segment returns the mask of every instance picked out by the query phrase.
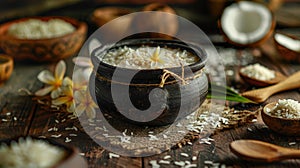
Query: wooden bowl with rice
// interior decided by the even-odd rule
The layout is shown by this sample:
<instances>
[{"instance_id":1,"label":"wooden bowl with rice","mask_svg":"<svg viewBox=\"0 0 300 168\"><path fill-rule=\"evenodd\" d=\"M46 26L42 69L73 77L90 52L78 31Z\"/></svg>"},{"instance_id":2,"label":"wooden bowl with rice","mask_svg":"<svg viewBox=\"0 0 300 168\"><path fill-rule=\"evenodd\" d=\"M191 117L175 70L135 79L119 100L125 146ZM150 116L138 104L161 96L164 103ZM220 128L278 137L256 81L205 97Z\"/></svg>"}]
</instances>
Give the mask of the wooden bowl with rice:
<instances>
[{"instance_id":1,"label":"wooden bowl with rice","mask_svg":"<svg viewBox=\"0 0 300 168\"><path fill-rule=\"evenodd\" d=\"M85 40L87 31L87 25L84 23L72 18L60 16L47 16L43 17L37 17L23 18L7 22L1 25L0 26L0 46L4 52L8 55L12 56L16 61L22 61L27 60L39 62L54 62L71 56L75 54L81 47Z\"/></svg>"},{"instance_id":2,"label":"wooden bowl with rice","mask_svg":"<svg viewBox=\"0 0 300 168\"><path fill-rule=\"evenodd\" d=\"M73 146L69 146L62 144L50 139L45 138L25 137L15 137L17 138L10 139L0 140L0 167L9 167L13 168L26 167L31 167L64 168L86 168L88 167L87 163L83 157L79 155L79 150Z\"/></svg>"},{"instance_id":3,"label":"wooden bowl with rice","mask_svg":"<svg viewBox=\"0 0 300 168\"><path fill-rule=\"evenodd\" d=\"M279 100L279 102L273 102L266 105L263 109L261 113L262 118L264 122L269 128L271 130L277 133L284 135L290 136L294 136L296 137L300 135L300 112L295 109L293 110L289 109L290 112L289 112L283 108L299 106L299 104L296 104L295 101L289 99L287 100L283 99L285 100ZM293 111L296 113L291 113L291 111Z\"/></svg>"}]
</instances>

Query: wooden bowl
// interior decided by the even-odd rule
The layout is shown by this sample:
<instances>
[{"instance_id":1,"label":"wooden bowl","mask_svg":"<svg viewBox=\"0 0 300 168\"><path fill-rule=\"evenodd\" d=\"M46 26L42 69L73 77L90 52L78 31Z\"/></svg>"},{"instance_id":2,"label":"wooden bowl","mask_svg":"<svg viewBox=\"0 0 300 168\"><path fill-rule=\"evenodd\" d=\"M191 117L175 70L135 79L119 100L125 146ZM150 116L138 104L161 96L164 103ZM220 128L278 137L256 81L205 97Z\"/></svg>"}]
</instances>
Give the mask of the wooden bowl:
<instances>
[{"instance_id":1,"label":"wooden bowl","mask_svg":"<svg viewBox=\"0 0 300 168\"><path fill-rule=\"evenodd\" d=\"M130 33L130 28L132 20L132 15L127 15L133 12L133 10L125 8L117 7L102 7L94 10L92 14L91 19L97 26L101 27L101 33L103 33L102 40L113 41L118 41L126 36L126 34Z\"/></svg>"},{"instance_id":2,"label":"wooden bowl","mask_svg":"<svg viewBox=\"0 0 300 168\"><path fill-rule=\"evenodd\" d=\"M173 40L153 39L132 39L122 41L114 45L103 45L92 52L91 58L95 69L90 79L90 91L92 96L98 104L102 113L112 116L120 121L130 122L134 124L156 126L172 124L176 121L185 117L199 108L205 99L208 91L208 82L206 76L202 71L205 65L207 57L206 52L198 47L193 47L182 42ZM131 47L149 46L156 47L158 46L185 50L194 54L200 58L199 61L188 66L171 68L165 68L181 77L183 67L185 74L184 79L187 79L187 84L183 84L171 76L166 80L164 85L160 88L161 78L164 73L164 69L145 69L141 70L116 67L102 62L101 59L107 52L124 46ZM149 100L151 90L158 89L163 92L162 95L154 93L157 104ZM120 90L117 93L118 98L114 100L112 90L112 86ZM130 119L130 115L140 119L136 120ZM163 105L159 102L166 100ZM129 95L125 88L129 88ZM191 70L194 73L186 73ZM154 118L153 120L148 121L149 118ZM160 115L155 118L152 116L157 116L158 113ZM147 110L151 107L156 107L149 110ZM198 74L197 78L194 74ZM128 83L128 78L131 79Z\"/></svg>"},{"instance_id":3,"label":"wooden bowl","mask_svg":"<svg viewBox=\"0 0 300 168\"><path fill-rule=\"evenodd\" d=\"M298 37L283 33L274 33L274 38L273 38L278 52L282 59L288 62L293 63L300 63L300 50L298 51L292 50L283 45L276 40L275 36L276 34L280 34L292 39L297 40L300 42L300 37Z\"/></svg>"},{"instance_id":4,"label":"wooden bowl","mask_svg":"<svg viewBox=\"0 0 300 168\"><path fill-rule=\"evenodd\" d=\"M253 78L250 77L244 74L240 71L239 70L239 74L242 79L248 84L253 85L251 86L263 87L275 84L280 82L286 79L286 76L281 73L277 71L275 71L275 78L274 78L270 80L265 81Z\"/></svg>"},{"instance_id":5,"label":"wooden bowl","mask_svg":"<svg viewBox=\"0 0 300 168\"><path fill-rule=\"evenodd\" d=\"M276 104L276 102L266 104L261 113L262 117L262 118L265 124L273 131L283 135L294 136L300 136L300 119L295 119L281 118L271 115L266 112L268 108L269 109L272 109Z\"/></svg>"},{"instance_id":6,"label":"wooden bowl","mask_svg":"<svg viewBox=\"0 0 300 168\"><path fill-rule=\"evenodd\" d=\"M179 25L178 16L177 17L176 12L173 8L166 4L160 3L151 3L143 7L142 12L148 12L152 11L154 12L149 15L137 15L133 18L132 23L132 27L134 30L134 32L141 32L147 30L151 30L151 32L144 32L140 34L141 39L142 38L156 38L173 39L173 35L174 36L177 34Z\"/></svg>"},{"instance_id":7,"label":"wooden bowl","mask_svg":"<svg viewBox=\"0 0 300 168\"><path fill-rule=\"evenodd\" d=\"M13 59L10 57L6 55L2 54L0 54L0 85L4 82L9 79L12 73L14 65L13 63Z\"/></svg>"},{"instance_id":8,"label":"wooden bowl","mask_svg":"<svg viewBox=\"0 0 300 168\"><path fill-rule=\"evenodd\" d=\"M46 16L44 17L38 17L24 18L12 21L5 23L0 26L0 46L4 51L7 54L13 57L17 61L30 60L38 62L54 62L71 56L75 54L81 47L86 37L87 25L72 18L59 16ZM51 19L60 19L70 23L77 29L74 32L61 36L53 38L37 39L21 39L7 34L8 30L10 26L16 23L23 22L30 19L39 19L43 21L47 21Z\"/></svg>"},{"instance_id":9,"label":"wooden bowl","mask_svg":"<svg viewBox=\"0 0 300 168\"><path fill-rule=\"evenodd\" d=\"M93 11L91 18L92 21L99 26L101 26L112 20L117 18L121 16L129 14L133 12L133 10L127 8L115 7L100 7L102 8L98 8ZM124 26L123 24L122 28Z\"/></svg>"},{"instance_id":10,"label":"wooden bowl","mask_svg":"<svg viewBox=\"0 0 300 168\"><path fill-rule=\"evenodd\" d=\"M60 148L65 151L66 154L62 160L57 163L53 166L50 168L87 168L88 166L87 162L86 161L83 157L79 155L79 149L78 149L74 147L59 143L51 139L46 138L42 138L30 137L32 140L36 140L43 141L47 143L56 147ZM22 138L23 140L27 137L17 137L16 138L0 140L0 144L4 144L3 143L9 146L13 143L18 143L19 139Z\"/></svg>"}]
</instances>

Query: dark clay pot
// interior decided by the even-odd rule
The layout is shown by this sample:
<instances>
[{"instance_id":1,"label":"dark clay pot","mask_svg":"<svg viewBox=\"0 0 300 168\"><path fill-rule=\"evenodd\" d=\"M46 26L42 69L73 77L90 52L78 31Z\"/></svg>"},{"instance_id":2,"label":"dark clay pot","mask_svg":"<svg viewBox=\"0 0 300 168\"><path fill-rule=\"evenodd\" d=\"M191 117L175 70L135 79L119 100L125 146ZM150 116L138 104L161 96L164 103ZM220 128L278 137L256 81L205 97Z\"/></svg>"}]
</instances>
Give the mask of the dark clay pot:
<instances>
[{"instance_id":1,"label":"dark clay pot","mask_svg":"<svg viewBox=\"0 0 300 168\"><path fill-rule=\"evenodd\" d=\"M199 108L205 99L208 91L208 81L206 75L202 71L207 59L206 53L199 46L188 44L175 40L151 39L133 39L121 41L114 45L105 45L98 48L93 51L91 56L94 67L94 72L91 76L90 81L90 90L92 95L96 100L102 113L107 114L120 121L131 122L135 124L156 126L172 124L176 121L185 117ZM104 56L108 51L112 51L124 46L131 47L138 47L143 45L156 47L158 46L185 50L194 54L200 58L198 62L188 66L171 68L165 68L181 77L184 70L184 82L171 75L166 80L164 85L159 86L162 81L162 77L165 72L164 69L150 69L142 70L122 68L109 65L102 62L100 58Z\"/></svg>"}]
</instances>

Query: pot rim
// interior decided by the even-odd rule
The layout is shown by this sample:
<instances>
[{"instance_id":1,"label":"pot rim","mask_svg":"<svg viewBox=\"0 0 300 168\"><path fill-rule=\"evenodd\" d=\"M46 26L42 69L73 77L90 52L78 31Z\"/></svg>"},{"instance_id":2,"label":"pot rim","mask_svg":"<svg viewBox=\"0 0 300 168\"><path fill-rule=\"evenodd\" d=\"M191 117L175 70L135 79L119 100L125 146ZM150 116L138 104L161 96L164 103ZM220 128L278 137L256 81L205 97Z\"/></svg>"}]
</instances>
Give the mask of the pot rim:
<instances>
[{"instance_id":1,"label":"pot rim","mask_svg":"<svg viewBox=\"0 0 300 168\"><path fill-rule=\"evenodd\" d=\"M207 53L203 48L198 45L194 43L188 42L183 42L179 40L173 40L157 38L143 38L139 39L130 39L122 40L118 42L114 45L112 44L103 45L99 47L98 47L92 51L91 56L92 64L93 64L96 71L101 66L111 69L115 69L117 68L123 71L141 71L145 72L162 71L165 69L169 70L173 72L177 72L182 70L182 67L177 67L150 69L138 69L119 67L115 66L105 63L100 60L99 55L103 56L105 51L106 52L112 49L124 46L140 46L144 45L155 46L161 45L172 48L183 48L196 55L199 59L198 61L192 64L183 66L184 69L190 69L193 71L197 71L202 69L205 65L207 61Z\"/></svg>"}]
</instances>

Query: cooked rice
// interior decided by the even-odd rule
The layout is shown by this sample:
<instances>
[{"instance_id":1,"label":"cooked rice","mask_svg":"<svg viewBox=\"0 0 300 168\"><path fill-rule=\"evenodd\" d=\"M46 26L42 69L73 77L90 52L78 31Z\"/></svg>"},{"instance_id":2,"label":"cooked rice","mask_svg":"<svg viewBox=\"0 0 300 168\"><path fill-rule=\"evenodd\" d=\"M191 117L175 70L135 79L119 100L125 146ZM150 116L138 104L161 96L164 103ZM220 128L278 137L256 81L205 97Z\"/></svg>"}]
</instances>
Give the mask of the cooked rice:
<instances>
[{"instance_id":1,"label":"cooked rice","mask_svg":"<svg viewBox=\"0 0 300 168\"><path fill-rule=\"evenodd\" d=\"M13 24L13 25L9 27L8 32L8 34L16 37L22 39L44 39L57 37L65 35L71 33L75 31L75 27L71 24L61 19L52 19L48 21L44 21L37 19L29 19L29 20Z\"/></svg>"},{"instance_id":2,"label":"cooked rice","mask_svg":"<svg viewBox=\"0 0 300 168\"><path fill-rule=\"evenodd\" d=\"M299 102L292 99L279 99L277 103L274 107L274 108L265 111L271 115L276 116L282 118L300 118L300 104Z\"/></svg>"},{"instance_id":3,"label":"cooked rice","mask_svg":"<svg viewBox=\"0 0 300 168\"><path fill-rule=\"evenodd\" d=\"M176 67L180 67L183 65L188 65L198 62L199 58L193 54L185 50L175 49L165 47L159 48L161 47L156 47L142 46L138 48L132 48L125 46L109 52L102 58L102 61L110 65L127 68L136 69L154 69ZM156 62L151 59L156 51L159 56L159 62Z\"/></svg>"},{"instance_id":4,"label":"cooked rice","mask_svg":"<svg viewBox=\"0 0 300 168\"><path fill-rule=\"evenodd\" d=\"M8 146L5 144L1 144L0 149L0 167L11 168L19 168L23 167L34 168L47 168L52 167L64 158L66 154L64 150L53 145L51 145L45 141L39 140L34 140L30 138L26 138L25 140L21 138L20 137L19 142L12 142L10 146Z\"/></svg>"},{"instance_id":5,"label":"cooked rice","mask_svg":"<svg viewBox=\"0 0 300 168\"><path fill-rule=\"evenodd\" d=\"M241 69L241 73L249 77L254 78L256 79L265 81L270 80L275 78L275 71L269 69L257 63L255 64L246 66Z\"/></svg>"}]
</instances>

